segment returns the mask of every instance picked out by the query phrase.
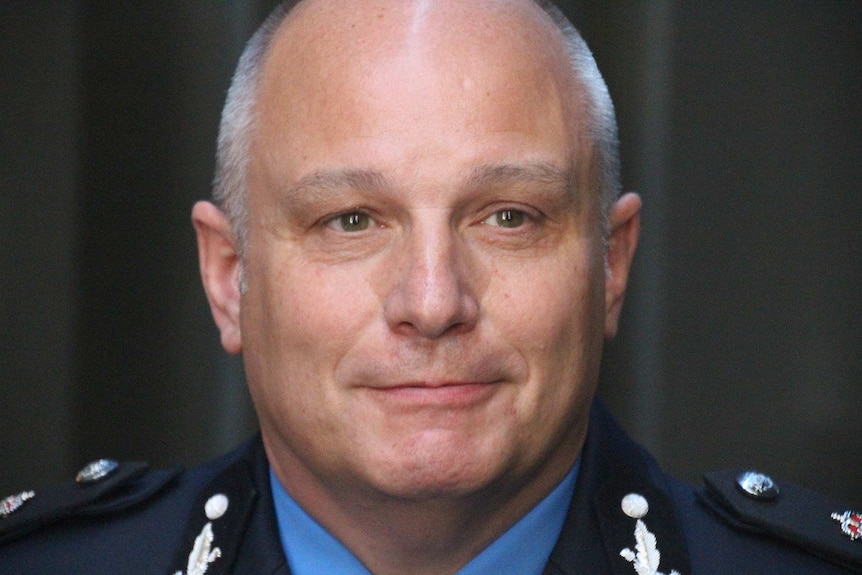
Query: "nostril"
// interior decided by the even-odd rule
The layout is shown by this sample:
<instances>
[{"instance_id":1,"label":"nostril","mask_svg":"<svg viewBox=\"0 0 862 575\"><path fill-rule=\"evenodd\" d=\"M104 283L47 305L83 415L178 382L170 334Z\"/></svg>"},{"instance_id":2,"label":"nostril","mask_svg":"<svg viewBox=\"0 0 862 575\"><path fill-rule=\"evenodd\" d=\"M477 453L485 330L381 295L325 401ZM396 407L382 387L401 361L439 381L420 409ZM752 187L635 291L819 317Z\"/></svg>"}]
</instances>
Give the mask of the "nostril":
<instances>
[{"instance_id":1,"label":"nostril","mask_svg":"<svg viewBox=\"0 0 862 575\"><path fill-rule=\"evenodd\" d=\"M433 339L448 335L460 334L471 330L475 324L478 313L478 306L469 287L451 276L446 278L438 277L431 281L412 282L404 281L389 294L385 312L389 323L398 334Z\"/></svg>"}]
</instances>

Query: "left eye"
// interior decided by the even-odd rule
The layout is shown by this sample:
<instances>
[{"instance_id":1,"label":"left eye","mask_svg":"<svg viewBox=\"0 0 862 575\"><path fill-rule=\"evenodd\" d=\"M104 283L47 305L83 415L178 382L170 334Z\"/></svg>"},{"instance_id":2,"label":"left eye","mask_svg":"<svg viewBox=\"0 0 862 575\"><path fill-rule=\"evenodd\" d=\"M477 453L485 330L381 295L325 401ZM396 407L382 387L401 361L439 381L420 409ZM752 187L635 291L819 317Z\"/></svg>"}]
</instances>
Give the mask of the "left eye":
<instances>
[{"instance_id":1,"label":"left eye","mask_svg":"<svg viewBox=\"0 0 862 575\"><path fill-rule=\"evenodd\" d=\"M341 214L332 218L327 224L336 227L339 231L352 232L364 231L374 224L374 220L366 213L358 211L354 211Z\"/></svg>"},{"instance_id":2,"label":"left eye","mask_svg":"<svg viewBox=\"0 0 862 575\"><path fill-rule=\"evenodd\" d=\"M505 228L516 228L521 226L528 220L529 216L523 211L515 209L504 209L496 212L486 219L483 223Z\"/></svg>"}]
</instances>

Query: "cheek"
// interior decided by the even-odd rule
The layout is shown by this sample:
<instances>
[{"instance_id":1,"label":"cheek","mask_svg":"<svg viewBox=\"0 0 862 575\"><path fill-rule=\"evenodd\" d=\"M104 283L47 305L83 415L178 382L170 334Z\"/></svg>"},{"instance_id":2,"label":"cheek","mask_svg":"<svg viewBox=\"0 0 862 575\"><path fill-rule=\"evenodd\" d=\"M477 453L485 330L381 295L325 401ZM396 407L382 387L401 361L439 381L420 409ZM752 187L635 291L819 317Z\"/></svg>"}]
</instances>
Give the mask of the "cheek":
<instances>
[{"instance_id":1,"label":"cheek","mask_svg":"<svg viewBox=\"0 0 862 575\"><path fill-rule=\"evenodd\" d=\"M285 258L280 261L273 261L261 275L265 278L260 287L260 320L270 344L277 347L272 353L318 358L335 354L352 341L363 323L367 323L369 317L373 312L367 288L362 278L348 270L335 270L292 258Z\"/></svg>"},{"instance_id":2,"label":"cheek","mask_svg":"<svg viewBox=\"0 0 862 575\"><path fill-rule=\"evenodd\" d=\"M369 320L369 303L366 289L350 274L332 274L303 261L277 254L250 269L248 291L244 297L242 311L245 361L248 380L256 401L269 409L277 418L313 418L316 412L338 399L333 386L335 372L340 361L354 345Z\"/></svg>"},{"instance_id":3,"label":"cheek","mask_svg":"<svg viewBox=\"0 0 862 575\"><path fill-rule=\"evenodd\" d=\"M603 269L600 259L585 256L571 257L520 275L506 282L493 315L495 327L513 348L517 349L529 368L528 392L522 396L520 409L538 418L565 410L576 404L578 397L588 397L596 382L603 338L604 297L602 287Z\"/></svg>"},{"instance_id":4,"label":"cheek","mask_svg":"<svg viewBox=\"0 0 862 575\"><path fill-rule=\"evenodd\" d=\"M596 327L596 320L601 318L603 307L603 296L601 292L602 266L588 257L573 257L556 259L539 266L533 266L514 274L502 274L495 269L496 290L487 297L486 307L493 307L498 327L519 340L530 349L553 351L560 351L560 344L583 342L584 338L591 339L600 331Z\"/></svg>"}]
</instances>

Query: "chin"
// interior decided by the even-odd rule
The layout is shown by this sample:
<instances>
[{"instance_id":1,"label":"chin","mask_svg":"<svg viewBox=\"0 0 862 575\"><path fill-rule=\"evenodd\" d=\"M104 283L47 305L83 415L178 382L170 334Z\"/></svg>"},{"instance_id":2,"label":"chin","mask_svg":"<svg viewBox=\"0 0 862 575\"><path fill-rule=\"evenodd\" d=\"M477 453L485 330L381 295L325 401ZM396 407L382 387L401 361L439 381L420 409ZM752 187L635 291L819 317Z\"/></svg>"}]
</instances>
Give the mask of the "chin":
<instances>
[{"instance_id":1,"label":"chin","mask_svg":"<svg viewBox=\"0 0 862 575\"><path fill-rule=\"evenodd\" d=\"M420 439L415 439L398 446L397 451L384 460L373 463L371 467L375 472L372 481L379 491L392 497L421 501L431 499L464 497L481 491L497 480L509 466L508 460L500 450L488 445L471 445L469 441L447 434L436 433L433 437L424 436Z\"/></svg>"}]
</instances>

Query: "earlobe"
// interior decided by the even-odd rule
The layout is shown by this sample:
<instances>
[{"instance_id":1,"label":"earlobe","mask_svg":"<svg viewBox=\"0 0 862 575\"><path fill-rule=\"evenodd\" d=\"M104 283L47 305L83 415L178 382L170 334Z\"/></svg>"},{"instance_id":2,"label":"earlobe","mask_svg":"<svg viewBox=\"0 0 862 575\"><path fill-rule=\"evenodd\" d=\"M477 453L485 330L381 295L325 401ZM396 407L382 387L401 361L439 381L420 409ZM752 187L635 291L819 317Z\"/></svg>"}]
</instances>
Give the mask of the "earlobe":
<instances>
[{"instance_id":1,"label":"earlobe","mask_svg":"<svg viewBox=\"0 0 862 575\"><path fill-rule=\"evenodd\" d=\"M240 320L241 293L239 283L239 277L241 261L235 238L228 220L224 213L210 202L201 201L195 204L192 211L192 219L197 238L200 272L213 317L220 331L222 345L228 353L235 354L242 350Z\"/></svg>"},{"instance_id":2,"label":"earlobe","mask_svg":"<svg viewBox=\"0 0 862 575\"><path fill-rule=\"evenodd\" d=\"M613 206L609 215L609 233L606 257L606 285L605 294L606 304L605 327L605 338L612 338L616 333L631 265L638 241L640 226L640 217L641 201L638 195L633 193L626 193L619 198Z\"/></svg>"}]
</instances>

